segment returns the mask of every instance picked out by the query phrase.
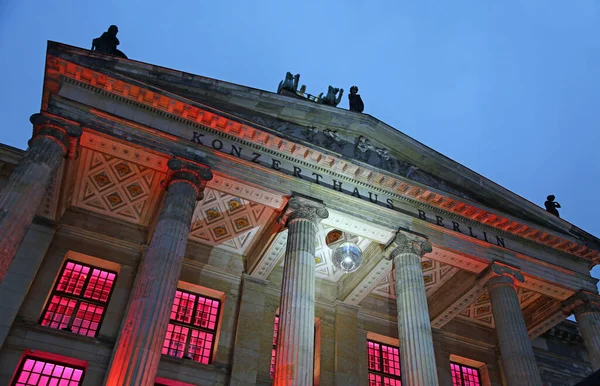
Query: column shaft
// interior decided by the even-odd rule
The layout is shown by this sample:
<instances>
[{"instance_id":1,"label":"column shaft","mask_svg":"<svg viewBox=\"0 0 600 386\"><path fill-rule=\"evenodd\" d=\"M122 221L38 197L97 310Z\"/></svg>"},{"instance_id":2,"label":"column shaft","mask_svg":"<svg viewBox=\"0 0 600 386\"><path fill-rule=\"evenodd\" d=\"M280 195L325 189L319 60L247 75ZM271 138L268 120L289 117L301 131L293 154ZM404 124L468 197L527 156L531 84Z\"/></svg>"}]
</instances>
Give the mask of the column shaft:
<instances>
[{"instance_id":1,"label":"column shaft","mask_svg":"<svg viewBox=\"0 0 600 386\"><path fill-rule=\"evenodd\" d=\"M438 380L430 321L420 255L408 252L397 254L394 259L396 283L397 311L402 373L402 384L412 386L427 386L438 385Z\"/></svg>"},{"instance_id":2,"label":"column shaft","mask_svg":"<svg viewBox=\"0 0 600 386\"><path fill-rule=\"evenodd\" d=\"M506 380L509 386L538 386L542 384L535 358L522 313L518 297L511 278L504 276L498 276L493 278L487 283L496 329Z\"/></svg>"},{"instance_id":3,"label":"column shaft","mask_svg":"<svg viewBox=\"0 0 600 386\"><path fill-rule=\"evenodd\" d=\"M288 222L288 237L285 258L280 306L280 313L274 385L279 386L307 386L313 384L314 346L315 271L315 242L318 222L329 215L322 205L304 199L292 198L289 203L292 213Z\"/></svg>"},{"instance_id":4,"label":"column shaft","mask_svg":"<svg viewBox=\"0 0 600 386\"><path fill-rule=\"evenodd\" d=\"M315 225L308 220L301 219L294 221L289 225L287 246L285 257L281 302L276 363L275 385L279 386L288 385L312 385L313 379L314 335L315 277Z\"/></svg>"},{"instance_id":5,"label":"column shaft","mask_svg":"<svg viewBox=\"0 0 600 386\"><path fill-rule=\"evenodd\" d=\"M9 267L21 244L29 226L33 220L52 180L60 164L66 153L60 143L49 137L43 137L34 140L22 159L12 174L6 186L0 194L0 282L2 281Z\"/></svg>"},{"instance_id":6,"label":"column shaft","mask_svg":"<svg viewBox=\"0 0 600 386\"><path fill-rule=\"evenodd\" d=\"M175 292L180 275L193 213L200 189L192 181L198 182L195 176L180 176L169 183L166 196L146 256L140 264L125 319L117 342L108 374L106 384L112 386L132 385L139 386L153 386L161 355L161 351L168 325Z\"/></svg>"},{"instance_id":7,"label":"column shaft","mask_svg":"<svg viewBox=\"0 0 600 386\"><path fill-rule=\"evenodd\" d=\"M35 222L29 226L23 242L7 272L6 279L0 283L0 323L0 348L2 347L6 339L21 306L27 294L50 245L55 235L55 227L49 224L39 224Z\"/></svg>"},{"instance_id":8,"label":"column shaft","mask_svg":"<svg viewBox=\"0 0 600 386\"><path fill-rule=\"evenodd\" d=\"M581 312L575 314L579 329L584 341L591 365L594 371L600 370L600 312Z\"/></svg>"}]
</instances>

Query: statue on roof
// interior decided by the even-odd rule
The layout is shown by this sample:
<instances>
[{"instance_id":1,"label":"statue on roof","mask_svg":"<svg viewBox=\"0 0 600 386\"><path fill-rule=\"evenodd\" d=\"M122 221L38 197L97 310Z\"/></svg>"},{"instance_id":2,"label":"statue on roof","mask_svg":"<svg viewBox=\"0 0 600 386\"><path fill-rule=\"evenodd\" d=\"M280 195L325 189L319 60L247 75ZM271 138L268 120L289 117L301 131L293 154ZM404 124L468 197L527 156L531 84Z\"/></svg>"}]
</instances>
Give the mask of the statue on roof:
<instances>
[{"instance_id":1,"label":"statue on roof","mask_svg":"<svg viewBox=\"0 0 600 386\"><path fill-rule=\"evenodd\" d=\"M545 205L546 211L558 217L560 217L559 213L557 209L557 208L561 208L561 205L557 202L553 201L555 200L555 196L554 195L551 195L547 196L547 201L545 201Z\"/></svg>"},{"instance_id":2,"label":"statue on roof","mask_svg":"<svg viewBox=\"0 0 600 386\"><path fill-rule=\"evenodd\" d=\"M117 47L120 43L116 36L118 32L118 27L115 25L111 25L106 32L103 33L100 37L93 39L92 48L91 50L116 56L124 58L128 58L124 53L117 49Z\"/></svg>"},{"instance_id":3,"label":"statue on roof","mask_svg":"<svg viewBox=\"0 0 600 386\"><path fill-rule=\"evenodd\" d=\"M350 89L350 94L348 95L349 103L349 110L357 112L362 113L364 109L364 104L359 94L357 94L358 90L358 86L352 86Z\"/></svg>"},{"instance_id":4,"label":"statue on roof","mask_svg":"<svg viewBox=\"0 0 600 386\"><path fill-rule=\"evenodd\" d=\"M328 91L325 97L321 97L322 93L319 98L319 102L323 104L335 107L340 103L344 91L343 89L335 88L329 85L328 90ZM337 95L338 93L339 91L339 95Z\"/></svg>"},{"instance_id":5,"label":"statue on roof","mask_svg":"<svg viewBox=\"0 0 600 386\"><path fill-rule=\"evenodd\" d=\"M300 74L293 75L291 72L287 72L284 80L282 80L279 84L277 93L279 94L284 90L290 91L291 92L295 94L297 92L300 75Z\"/></svg>"}]
</instances>

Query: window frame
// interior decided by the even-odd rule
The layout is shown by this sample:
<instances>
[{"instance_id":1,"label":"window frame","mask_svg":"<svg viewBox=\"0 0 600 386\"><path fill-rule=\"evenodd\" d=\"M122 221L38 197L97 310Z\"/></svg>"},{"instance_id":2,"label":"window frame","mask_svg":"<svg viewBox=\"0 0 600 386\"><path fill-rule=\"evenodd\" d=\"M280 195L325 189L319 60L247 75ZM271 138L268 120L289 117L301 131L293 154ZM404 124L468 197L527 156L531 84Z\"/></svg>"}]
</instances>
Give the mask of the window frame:
<instances>
[{"instance_id":1,"label":"window frame","mask_svg":"<svg viewBox=\"0 0 600 386\"><path fill-rule=\"evenodd\" d=\"M197 363L204 364L204 363L193 360L193 357L189 355L189 347L192 336L191 330L197 330L214 335L211 344L210 354L208 360L208 364L212 364L214 358L216 345L220 328L219 320L221 316L223 301L220 299L184 289L178 286L173 298L172 304L169 310L169 324L177 325L178 326L188 328L190 331L187 336L184 346L184 351L181 359L190 360ZM200 297L218 302L218 306L217 313L215 317L215 325L214 330L196 325L192 324L198 307L198 297ZM170 315L173 309L177 291L195 296L194 304L191 315L190 323L181 322L170 318ZM162 354L162 349L164 346L164 340L166 340L166 331L161 350L161 354L173 358L180 358L169 354Z\"/></svg>"},{"instance_id":2,"label":"window frame","mask_svg":"<svg viewBox=\"0 0 600 386\"><path fill-rule=\"evenodd\" d=\"M82 374L78 384L83 385L87 369L87 363L79 363L82 361L54 354L38 352L34 352L33 350L26 350L21 358L9 386L16 386L18 383L19 377L28 359L71 368L75 370L81 370Z\"/></svg>"},{"instance_id":3,"label":"window frame","mask_svg":"<svg viewBox=\"0 0 600 386\"><path fill-rule=\"evenodd\" d=\"M73 333L73 334L90 338L97 338L105 318L109 304L116 286L118 276L118 272L84 262L72 259L65 259L62 264L54 284L41 314L38 324L43 327ZM42 323L51 304L52 298L55 296L63 297L74 300L77 302L66 328L55 328L48 325L44 326ZM82 302L88 303L97 306L103 307L104 311L101 316L97 329L93 337L86 334L81 334L73 331L72 327ZM90 274L88 274L82 286L82 290L81 295L75 295L59 291L57 289L68 263L78 264L90 268ZM115 275L110 291L105 302L83 297L83 295L92 277L91 272L95 269L107 272Z\"/></svg>"},{"instance_id":4,"label":"window frame","mask_svg":"<svg viewBox=\"0 0 600 386\"><path fill-rule=\"evenodd\" d=\"M452 365L455 365L459 367L460 371L460 385L456 385L459 386L464 386L465 382L464 380L464 376L463 367L476 371L479 385L483 386L482 375L480 369L476 367L453 361L450 361L450 373L452 380L452 385L454 386L454 378L452 375Z\"/></svg>"},{"instance_id":5,"label":"window frame","mask_svg":"<svg viewBox=\"0 0 600 386\"><path fill-rule=\"evenodd\" d=\"M396 346L385 343L372 339L367 339L367 370L368 374L374 374L382 377L382 385L384 383L383 378L388 378L402 382L401 375L402 377L402 365L400 355L400 347ZM382 346L386 346L398 350L398 360L400 375L391 374L383 371L384 362ZM369 352L368 354L369 347L369 343L379 344L380 348L378 349L380 368L383 370L375 370L370 368L369 363Z\"/></svg>"}]
</instances>

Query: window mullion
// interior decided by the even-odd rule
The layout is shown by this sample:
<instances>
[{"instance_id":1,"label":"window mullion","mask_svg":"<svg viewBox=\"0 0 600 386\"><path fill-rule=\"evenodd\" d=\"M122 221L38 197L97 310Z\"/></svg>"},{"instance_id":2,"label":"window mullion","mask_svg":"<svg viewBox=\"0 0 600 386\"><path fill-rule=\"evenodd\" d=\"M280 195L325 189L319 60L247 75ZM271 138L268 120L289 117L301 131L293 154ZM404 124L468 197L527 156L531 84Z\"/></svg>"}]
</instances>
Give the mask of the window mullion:
<instances>
[{"instance_id":1,"label":"window mullion","mask_svg":"<svg viewBox=\"0 0 600 386\"><path fill-rule=\"evenodd\" d=\"M92 276L92 274L95 268L94 267L78 263L79 264L88 268L89 268L89 272L84 281L82 288L82 293L78 296L80 297L84 299L85 299L84 295L87 287L88 286Z\"/></svg>"},{"instance_id":2,"label":"window mullion","mask_svg":"<svg viewBox=\"0 0 600 386\"><path fill-rule=\"evenodd\" d=\"M68 331L72 332L72 327L73 323L81 304L81 301L77 299L73 299L76 300L76 304L74 308L73 313L70 318L69 322L65 330Z\"/></svg>"}]
</instances>

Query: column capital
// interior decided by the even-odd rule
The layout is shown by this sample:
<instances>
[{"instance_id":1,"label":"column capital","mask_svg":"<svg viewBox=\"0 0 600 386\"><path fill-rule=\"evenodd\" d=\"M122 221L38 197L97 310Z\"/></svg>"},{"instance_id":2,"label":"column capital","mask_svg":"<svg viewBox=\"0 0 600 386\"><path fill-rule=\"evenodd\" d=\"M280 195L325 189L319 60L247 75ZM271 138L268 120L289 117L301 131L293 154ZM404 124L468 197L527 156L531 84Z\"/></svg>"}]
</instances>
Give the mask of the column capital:
<instances>
[{"instance_id":1,"label":"column capital","mask_svg":"<svg viewBox=\"0 0 600 386\"><path fill-rule=\"evenodd\" d=\"M200 200L203 198L203 192L207 182L213 178L213 175L209 167L175 158L171 158L168 162L168 171L165 179L161 182L161 186L166 190L172 185L176 183L186 183L192 186L197 193L197 199Z\"/></svg>"},{"instance_id":2,"label":"column capital","mask_svg":"<svg viewBox=\"0 0 600 386\"><path fill-rule=\"evenodd\" d=\"M40 138L48 138L60 145L64 152L64 154L70 158L76 158L77 152L78 139L82 134L82 128L78 125L55 116L45 113L37 113L30 116L30 121L33 125L33 134L28 144L31 146Z\"/></svg>"},{"instance_id":3,"label":"column capital","mask_svg":"<svg viewBox=\"0 0 600 386\"><path fill-rule=\"evenodd\" d=\"M406 232L398 231L395 236L385 248L383 254L384 258L391 260L400 255L400 254L409 253L417 255L421 257L426 254L432 252L432 246L426 238Z\"/></svg>"},{"instance_id":4,"label":"column capital","mask_svg":"<svg viewBox=\"0 0 600 386\"><path fill-rule=\"evenodd\" d=\"M567 315L573 314L577 315L585 313L600 313L600 295L584 290L580 290L562 302L561 307L562 311Z\"/></svg>"},{"instance_id":5,"label":"column capital","mask_svg":"<svg viewBox=\"0 0 600 386\"><path fill-rule=\"evenodd\" d=\"M514 287L516 282L524 282L524 277L518 267L514 267L500 262L493 262L489 266L484 269L479 275L477 280L479 285L488 287L496 285L508 284Z\"/></svg>"},{"instance_id":6,"label":"column capital","mask_svg":"<svg viewBox=\"0 0 600 386\"><path fill-rule=\"evenodd\" d=\"M324 219L329 218L329 214L324 204L318 201L314 201L308 198L297 196L293 196L288 202L287 206L279 221L284 224L289 225L291 222L301 220L307 220L311 222L316 226Z\"/></svg>"}]
</instances>

